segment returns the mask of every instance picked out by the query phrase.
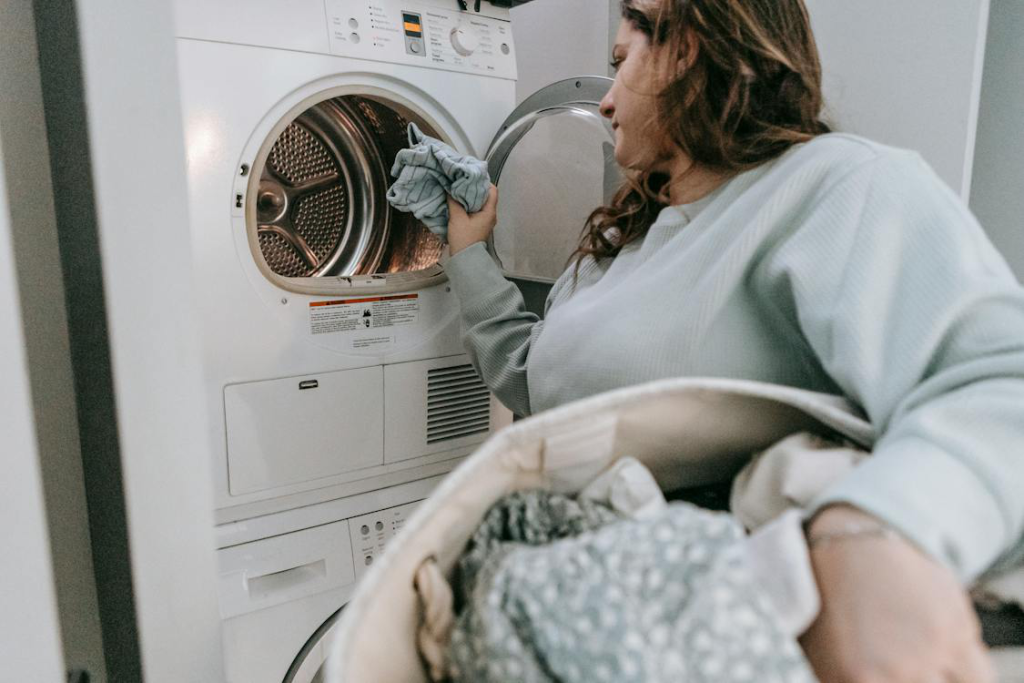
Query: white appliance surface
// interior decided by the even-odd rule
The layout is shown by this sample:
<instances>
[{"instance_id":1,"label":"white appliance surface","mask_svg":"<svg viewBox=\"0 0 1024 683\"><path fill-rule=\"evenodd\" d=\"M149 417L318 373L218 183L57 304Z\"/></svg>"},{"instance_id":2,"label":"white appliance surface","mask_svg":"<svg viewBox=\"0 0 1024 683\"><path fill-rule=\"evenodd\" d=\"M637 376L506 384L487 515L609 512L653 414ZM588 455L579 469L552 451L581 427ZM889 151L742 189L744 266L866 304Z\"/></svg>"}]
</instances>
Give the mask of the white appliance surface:
<instances>
[{"instance_id":1,"label":"white appliance surface","mask_svg":"<svg viewBox=\"0 0 1024 683\"><path fill-rule=\"evenodd\" d=\"M338 94L367 91L416 110L458 148L482 156L502 119L514 108L515 96L514 68L492 76L485 63L478 73L465 73L470 67L447 54L425 57L419 67L406 64L405 46L394 40L390 43L398 63L332 55L326 7L337 7L337 2L235 3L231 12L219 4L184 1L178 6L181 29L179 42L179 66L186 133L195 278L198 289L209 413L209 434L218 522L222 523L316 503L375 487L369 480L361 488L348 480L325 478L303 482L265 480L253 486L232 487L225 421L225 387L269 380L300 380L326 373L448 357L462 364L455 297L443 283L413 291L413 313L387 327L324 332L318 326L325 303L341 309L371 292L378 281L355 281L350 295L315 296L286 291L263 275L249 248L244 209L250 179L245 174L270 135L316 101ZM469 453L473 444L453 443L446 455L424 445L425 458L406 458L375 475L402 471L407 480L430 475L427 469L443 459L452 461ZM425 17L445 14L422 5L376 2L385 18L415 8ZM507 25L507 21L471 14L471 22ZM507 55L497 53L514 65L514 49ZM254 45L263 36L273 47Z\"/></svg>"},{"instance_id":2,"label":"white appliance surface","mask_svg":"<svg viewBox=\"0 0 1024 683\"><path fill-rule=\"evenodd\" d=\"M382 383L383 368L376 366L328 373L306 379L283 379L232 385L225 388L230 492L235 495L263 490L277 485L313 481L383 464L383 415L384 399Z\"/></svg>"},{"instance_id":3,"label":"white appliance surface","mask_svg":"<svg viewBox=\"0 0 1024 683\"><path fill-rule=\"evenodd\" d=\"M218 551L219 593L227 683L311 683L330 649L327 643L332 618L350 598L357 578L363 575L415 507L440 478L346 499L350 510L368 507L374 511L318 526L224 548ZM376 505L411 500L381 509Z\"/></svg>"},{"instance_id":4,"label":"white appliance surface","mask_svg":"<svg viewBox=\"0 0 1024 683\"><path fill-rule=\"evenodd\" d=\"M198 303L218 546L219 592L228 683L276 683L309 680L317 668L325 622L344 605L355 583L414 504L428 495L446 473L512 416L486 391L462 350L455 298L440 272L429 280L402 272L380 276L324 277L322 291L285 286L267 276L252 237L257 171L274 141L296 117L318 103L336 97L363 96L418 117L456 148L481 157L515 103L516 56L508 11L484 2L480 13L459 11L457 0L176 0L178 65L186 144L193 277Z\"/></svg>"}]
</instances>

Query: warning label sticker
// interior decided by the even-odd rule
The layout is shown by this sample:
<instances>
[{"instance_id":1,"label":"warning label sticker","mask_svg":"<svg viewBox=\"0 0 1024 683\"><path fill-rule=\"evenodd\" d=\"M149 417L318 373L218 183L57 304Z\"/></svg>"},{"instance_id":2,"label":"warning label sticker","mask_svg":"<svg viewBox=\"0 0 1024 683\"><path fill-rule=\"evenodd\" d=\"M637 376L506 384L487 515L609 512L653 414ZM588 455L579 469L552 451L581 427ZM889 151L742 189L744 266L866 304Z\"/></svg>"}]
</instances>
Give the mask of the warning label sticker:
<instances>
[{"instance_id":1,"label":"warning label sticker","mask_svg":"<svg viewBox=\"0 0 1024 683\"><path fill-rule=\"evenodd\" d=\"M418 294L401 295L342 300L313 302L309 304L310 326L313 335L381 329L417 323L420 304Z\"/></svg>"}]
</instances>

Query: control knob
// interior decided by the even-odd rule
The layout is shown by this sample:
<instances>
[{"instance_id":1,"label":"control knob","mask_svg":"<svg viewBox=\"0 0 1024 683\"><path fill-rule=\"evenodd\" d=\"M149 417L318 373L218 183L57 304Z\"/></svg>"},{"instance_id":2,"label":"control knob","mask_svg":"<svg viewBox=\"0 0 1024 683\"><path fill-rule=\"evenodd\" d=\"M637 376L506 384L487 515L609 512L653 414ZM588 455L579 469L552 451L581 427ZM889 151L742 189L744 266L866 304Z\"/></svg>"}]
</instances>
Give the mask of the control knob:
<instances>
[{"instance_id":1,"label":"control knob","mask_svg":"<svg viewBox=\"0 0 1024 683\"><path fill-rule=\"evenodd\" d=\"M475 52L479 46L479 40L475 32L470 29L461 26L452 29L450 36L451 42L453 47L458 54L462 56L468 56Z\"/></svg>"}]
</instances>

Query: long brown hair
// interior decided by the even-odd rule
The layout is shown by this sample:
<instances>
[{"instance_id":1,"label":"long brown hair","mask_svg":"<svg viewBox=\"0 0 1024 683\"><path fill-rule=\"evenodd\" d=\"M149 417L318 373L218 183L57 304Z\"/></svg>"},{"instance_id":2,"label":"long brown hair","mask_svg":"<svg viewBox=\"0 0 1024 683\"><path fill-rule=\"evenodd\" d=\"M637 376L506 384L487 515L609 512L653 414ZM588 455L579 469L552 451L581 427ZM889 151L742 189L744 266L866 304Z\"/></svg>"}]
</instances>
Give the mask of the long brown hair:
<instances>
[{"instance_id":1,"label":"long brown hair","mask_svg":"<svg viewBox=\"0 0 1024 683\"><path fill-rule=\"evenodd\" d=\"M657 94L658 143L667 149L679 148L698 166L730 176L775 159L792 146L831 130L821 119L823 104L819 58L804 0L622 0L622 17L647 37L656 56L653 68L662 68L664 86ZM651 171L626 171L627 180L610 205L599 207L587 220L575 258L578 268L584 257L614 257L627 244L643 237L667 202L667 174ZM685 68L678 70L676 55L688 55Z\"/></svg>"}]
</instances>

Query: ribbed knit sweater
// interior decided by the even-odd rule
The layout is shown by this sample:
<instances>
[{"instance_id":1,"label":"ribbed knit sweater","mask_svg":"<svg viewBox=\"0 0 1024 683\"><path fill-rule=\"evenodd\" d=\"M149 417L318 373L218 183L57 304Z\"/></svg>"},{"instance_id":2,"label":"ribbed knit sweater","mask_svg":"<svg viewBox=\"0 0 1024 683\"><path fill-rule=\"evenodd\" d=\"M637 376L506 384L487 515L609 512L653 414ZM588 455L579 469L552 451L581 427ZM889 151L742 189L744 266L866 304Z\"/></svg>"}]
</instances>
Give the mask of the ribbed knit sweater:
<instances>
[{"instance_id":1,"label":"ribbed knit sweater","mask_svg":"<svg viewBox=\"0 0 1024 683\"><path fill-rule=\"evenodd\" d=\"M575 281L571 267L552 288L544 322L526 311L516 287L505 279L481 243L452 256L446 270L461 304L465 345L487 385L516 413L526 415L619 387L667 377L724 377L763 381L847 396L862 408L879 434L872 458L823 495L814 506L845 501L877 515L968 580L985 570L1002 554L1009 561L1024 555L1024 292L965 205L915 153L890 148L853 136L834 133L795 147L780 158L736 177L697 204L664 208L643 240L630 244L614 259L585 260Z\"/></svg>"}]
</instances>

